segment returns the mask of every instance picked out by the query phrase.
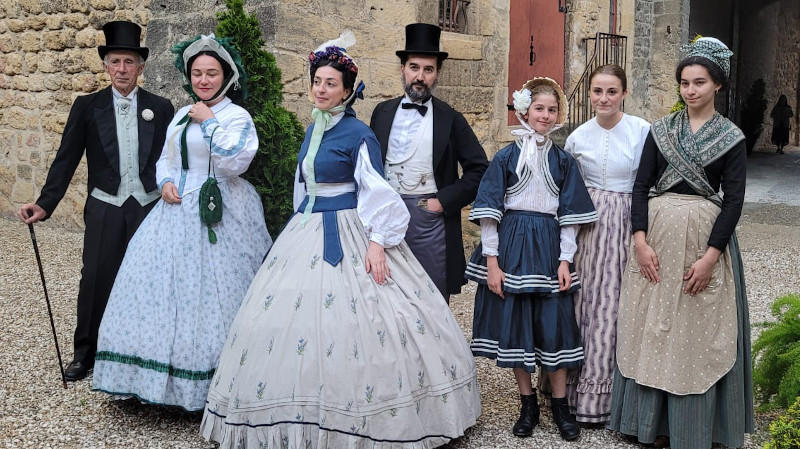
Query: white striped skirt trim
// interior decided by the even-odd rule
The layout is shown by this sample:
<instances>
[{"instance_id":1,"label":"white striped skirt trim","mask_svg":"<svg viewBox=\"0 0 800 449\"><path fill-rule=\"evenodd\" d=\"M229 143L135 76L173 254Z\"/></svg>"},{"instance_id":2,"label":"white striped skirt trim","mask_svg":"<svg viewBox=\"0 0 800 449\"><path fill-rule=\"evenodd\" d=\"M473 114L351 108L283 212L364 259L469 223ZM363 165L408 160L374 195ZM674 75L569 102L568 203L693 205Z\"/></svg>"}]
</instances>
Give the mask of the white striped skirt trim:
<instances>
[{"instance_id":1,"label":"white striped skirt trim","mask_svg":"<svg viewBox=\"0 0 800 449\"><path fill-rule=\"evenodd\" d=\"M584 359L584 352L582 347L578 347L573 349L562 350L554 353L549 352L545 352L537 348L534 353L526 352L522 349L511 349L499 348L499 342L495 340L481 339L473 339L471 343L471 349L473 354L496 358L498 362L515 363L524 363L525 366L535 366L538 357L540 365L553 367L565 363L580 361Z\"/></svg>"},{"instance_id":2,"label":"white striped skirt trim","mask_svg":"<svg viewBox=\"0 0 800 449\"><path fill-rule=\"evenodd\" d=\"M550 293L559 293L559 283L558 278L542 275L516 275L505 273L505 278L504 287L515 289L526 289L530 288L543 289L549 289ZM478 282L486 283L488 275L488 271L487 267L473 262L469 262L466 269L466 276ZM580 281L577 273L573 271L571 274L571 282L570 289L577 289L580 285Z\"/></svg>"}]
</instances>

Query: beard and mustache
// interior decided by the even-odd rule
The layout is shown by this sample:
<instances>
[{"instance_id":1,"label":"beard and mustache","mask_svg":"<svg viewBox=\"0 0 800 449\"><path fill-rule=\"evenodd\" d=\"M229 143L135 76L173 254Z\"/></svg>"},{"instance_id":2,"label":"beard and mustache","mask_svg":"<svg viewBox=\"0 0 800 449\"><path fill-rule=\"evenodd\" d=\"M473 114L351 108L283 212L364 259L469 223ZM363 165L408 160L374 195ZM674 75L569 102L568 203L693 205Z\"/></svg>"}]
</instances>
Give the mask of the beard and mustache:
<instances>
[{"instance_id":1,"label":"beard and mustache","mask_svg":"<svg viewBox=\"0 0 800 449\"><path fill-rule=\"evenodd\" d=\"M438 78L434 80L431 86L429 86L422 81L414 81L408 84L405 77L401 75L402 84L405 92L411 101L416 102L418 101L424 103L431 97L438 84ZM419 86L422 90L415 90L413 86Z\"/></svg>"}]
</instances>

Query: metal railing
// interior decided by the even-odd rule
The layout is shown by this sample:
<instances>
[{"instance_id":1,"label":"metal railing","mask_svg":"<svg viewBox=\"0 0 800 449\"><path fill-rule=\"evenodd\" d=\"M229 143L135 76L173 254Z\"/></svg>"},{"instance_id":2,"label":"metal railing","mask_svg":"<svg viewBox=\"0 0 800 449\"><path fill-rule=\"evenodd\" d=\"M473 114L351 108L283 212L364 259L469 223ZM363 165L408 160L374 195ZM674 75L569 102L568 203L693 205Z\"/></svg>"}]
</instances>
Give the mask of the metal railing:
<instances>
[{"instance_id":1,"label":"metal railing","mask_svg":"<svg viewBox=\"0 0 800 449\"><path fill-rule=\"evenodd\" d=\"M596 68L606 64L616 64L625 68L627 49L627 36L603 33L597 33L595 37L583 40L586 47L586 67L568 98L568 113L567 128L569 132L592 118L594 114L589 97L589 76ZM594 51L590 54L591 45Z\"/></svg>"},{"instance_id":2,"label":"metal railing","mask_svg":"<svg viewBox=\"0 0 800 449\"><path fill-rule=\"evenodd\" d=\"M466 33L467 21L466 8L472 0L439 0L438 16L439 26L445 31Z\"/></svg>"}]
</instances>

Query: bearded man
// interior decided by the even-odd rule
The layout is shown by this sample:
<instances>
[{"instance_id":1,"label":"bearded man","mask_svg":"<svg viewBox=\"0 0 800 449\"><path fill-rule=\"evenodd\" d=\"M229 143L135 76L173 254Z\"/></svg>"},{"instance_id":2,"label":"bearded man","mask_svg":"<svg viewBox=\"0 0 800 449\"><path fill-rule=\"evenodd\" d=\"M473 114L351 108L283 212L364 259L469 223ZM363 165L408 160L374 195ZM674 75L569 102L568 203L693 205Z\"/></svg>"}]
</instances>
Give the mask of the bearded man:
<instances>
[{"instance_id":1,"label":"bearded man","mask_svg":"<svg viewBox=\"0 0 800 449\"><path fill-rule=\"evenodd\" d=\"M373 111L370 124L381 145L386 179L400 194L409 210L411 217L405 239L412 251L448 303L449 295L459 293L466 280L464 276L466 264L463 247L461 220L461 210L474 200L482 176L488 165L487 155L463 115L433 95L447 52L440 51L439 44L441 29L431 24L418 23L406 25L406 48L396 53L400 60L400 73L405 95L379 104ZM462 173L459 177L459 165Z\"/></svg>"}]
</instances>

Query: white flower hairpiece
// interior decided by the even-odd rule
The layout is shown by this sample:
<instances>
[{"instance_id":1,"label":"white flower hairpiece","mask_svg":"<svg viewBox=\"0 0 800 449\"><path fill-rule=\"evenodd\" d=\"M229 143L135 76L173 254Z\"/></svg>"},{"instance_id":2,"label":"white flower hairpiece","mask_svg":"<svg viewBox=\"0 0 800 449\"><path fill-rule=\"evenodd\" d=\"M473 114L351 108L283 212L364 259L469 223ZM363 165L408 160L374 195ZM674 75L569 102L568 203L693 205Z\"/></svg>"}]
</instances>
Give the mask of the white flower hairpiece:
<instances>
[{"instance_id":1,"label":"white flower hairpiece","mask_svg":"<svg viewBox=\"0 0 800 449\"><path fill-rule=\"evenodd\" d=\"M512 96L514 97L513 103L514 109L521 114L526 114L530 105L532 101L531 92L529 89L526 88L521 91L515 91Z\"/></svg>"},{"instance_id":2,"label":"white flower hairpiece","mask_svg":"<svg viewBox=\"0 0 800 449\"><path fill-rule=\"evenodd\" d=\"M154 114L152 110L148 108L149 109L144 109L141 114L143 119L146 121L150 121L154 118Z\"/></svg>"}]
</instances>

